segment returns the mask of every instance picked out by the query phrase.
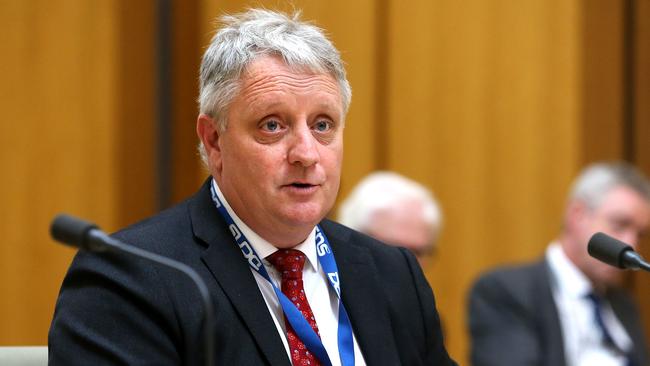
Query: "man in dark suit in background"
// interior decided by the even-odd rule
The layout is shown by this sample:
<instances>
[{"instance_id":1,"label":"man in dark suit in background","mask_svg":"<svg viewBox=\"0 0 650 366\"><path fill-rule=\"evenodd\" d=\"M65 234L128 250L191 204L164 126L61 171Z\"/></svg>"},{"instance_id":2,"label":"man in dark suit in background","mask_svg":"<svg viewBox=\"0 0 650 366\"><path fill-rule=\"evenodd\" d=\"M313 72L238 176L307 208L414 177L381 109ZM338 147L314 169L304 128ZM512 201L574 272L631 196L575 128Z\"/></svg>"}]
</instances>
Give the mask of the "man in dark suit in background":
<instances>
[{"instance_id":1,"label":"man in dark suit in background","mask_svg":"<svg viewBox=\"0 0 650 366\"><path fill-rule=\"evenodd\" d=\"M318 28L283 14L262 10L251 10L240 15L223 17L224 25L206 50L201 67L200 112L196 126L203 158L212 176L194 196L175 207L115 234L116 238L182 262L196 270L208 286L215 309L215 356L217 365L452 365L443 343L433 295L414 256L406 250L391 247L323 218L332 207L339 188L344 122L352 94L338 52ZM159 365L198 364L202 360L196 346L201 344L201 304L198 294L185 278L166 268L112 254L101 255L78 253L64 281L49 334L50 360L52 365L144 364Z\"/></svg>"},{"instance_id":2,"label":"man in dark suit in background","mask_svg":"<svg viewBox=\"0 0 650 366\"><path fill-rule=\"evenodd\" d=\"M550 244L543 259L532 264L497 269L480 277L471 291L469 301L469 326L472 340L471 357L474 366L560 366L597 365L648 366L646 343L637 308L628 294L620 287L623 275L622 271L591 258L587 252L587 243L592 234L601 231L636 247L641 236L647 232L650 221L650 186L646 178L631 166L624 163L599 163L587 167L575 182L566 207L562 230L557 240Z\"/></svg>"}]
</instances>

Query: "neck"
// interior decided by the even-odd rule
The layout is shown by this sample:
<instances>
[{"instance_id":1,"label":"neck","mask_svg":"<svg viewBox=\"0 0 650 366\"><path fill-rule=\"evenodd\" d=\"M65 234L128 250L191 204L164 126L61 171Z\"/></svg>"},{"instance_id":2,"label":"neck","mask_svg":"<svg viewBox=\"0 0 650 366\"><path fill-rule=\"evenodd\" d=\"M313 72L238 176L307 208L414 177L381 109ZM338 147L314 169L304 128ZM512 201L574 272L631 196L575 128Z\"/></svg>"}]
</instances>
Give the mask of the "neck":
<instances>
[{"instance_id":1,"label":"neck","mask_svg":"<svg viewBox=\"0 0 650 366\"><path fill-rule=\"evenodd\" d=\"M284 233L280 236L265 236L258 233L262 238L270 243L274 246L279 249L288 249L293 248L303 242L307 239L311 230L303 235L295 235L290 238ZM255 229L251 227L251 229L255 231Z\"/></svg>"},{"instance_id":2,"label":"neck","mask_svg":"<svg viewBox=\"0 0 650 366\"><path fill-rule=\"evenodd\" d=\"M316 225L316 223L309 225L285 225L279 222L262 222L254 217L249 215L249 211L242 209L243 204L237 195L231 195L227 198L227 193L217 184L217 190L221 200L229 214L233 214L251 230L260 237L277 248L284 249L292 248L305 241L309 236Z\"/></svg>"},{"instance_id":3,"label":"neck","mask_svg":"<svg viewBox=\"0 0 650 366\"><path fill-rule=\"evenodd\" d=\"M260 237L277 248L284 249L292 248L306 240L316 225L283 225L279 223L265 222L261 222L252 217L246 217L244 211L242 216L235 208L231 206L232 211L236 214L238 218Z\"/></svg>"},{"instance_id":4,"label":"neck","mask_svg":"<svg viewBox=\"0 0 650 366\"><path fill-rule=\"evenodd\" d=\"M585 251L587 250L583 243L577 239L567 234L563 234L558 239L561 245L563 251L571 263L573 263L578 270L586 276L595 292L599 294L604 295L607 287L595 280L590 271L586 270L588 264L584 262L585 258L585 254L580 252L581 249ZM583 245L585 249L582 249Z\"/></svg>"},{"instance_id":5,"label":"neck","mask_svg":"<svg viewBox=\"0 0 650 366\"><path fill-rule=\"evenodd\" d=\"M575 247L574 240L569 236L563 233L557 240L560 244L563 251L566 256L576 267L580 268L580 263L578 262L578 258L574 252L573 248Z\"/></svg>"}]
</instances>

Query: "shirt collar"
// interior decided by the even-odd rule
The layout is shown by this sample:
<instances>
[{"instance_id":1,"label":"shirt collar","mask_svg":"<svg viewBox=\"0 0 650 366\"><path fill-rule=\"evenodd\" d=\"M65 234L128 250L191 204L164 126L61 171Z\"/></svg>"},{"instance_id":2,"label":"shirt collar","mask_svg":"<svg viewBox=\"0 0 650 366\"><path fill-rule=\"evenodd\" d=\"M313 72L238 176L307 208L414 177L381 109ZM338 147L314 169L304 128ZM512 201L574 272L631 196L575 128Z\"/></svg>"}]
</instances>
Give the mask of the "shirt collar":
<instances>
[{"instance_id":1,"label":"shirt collar","mask_svg":"<svg viewBox=\"0 0 650 366\"><path fill-rule=\"evenodd\" d=\"M553 242L548 246L546 253L547 260L554 275L556 288L562 293L572 297L581 298L593 291L593 287L588 279L575 265L566 255L559 242Z\"/></svg>"},{"instance_id":2,"label":"shirt collar","mask_svg":"<svg viewBox=\"0 0 650 366\"><path fill-rule=\"evenodd\" d=\"M269 265L265 258L274 253L279 249L270 243L257 234L240 219L231 207L221 191L215 179L213 177L212 184L216 193L235 223L239 228L259 257L263 259L266 263L265 264ZM315 244L315 228L313 228L309 235L304 241L293 248L302 252L305 256L312 270L317 270L318 264L317 254Z\"/></svg>"}]
</instances>

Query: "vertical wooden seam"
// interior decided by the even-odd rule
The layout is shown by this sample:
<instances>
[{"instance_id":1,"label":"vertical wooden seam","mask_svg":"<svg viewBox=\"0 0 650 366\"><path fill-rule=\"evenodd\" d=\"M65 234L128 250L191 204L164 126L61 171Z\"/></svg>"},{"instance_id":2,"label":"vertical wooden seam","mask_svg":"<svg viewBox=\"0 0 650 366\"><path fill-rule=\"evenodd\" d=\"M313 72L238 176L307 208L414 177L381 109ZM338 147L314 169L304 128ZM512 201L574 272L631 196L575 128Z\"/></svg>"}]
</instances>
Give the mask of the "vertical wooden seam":
<instances>
[{"instance_id":1,"label":"vertical wooden seam","mask_svg":"<svg viewBox=\"0 0 650 366\"><path fill-rule=\"evenodd\" d=\"M635 125L636 111L635 112L636 104L636 38L636 27L635 0L625 0L623 4L623 68L622 72L623 76L623 86L622 90L623 108L623 156L625 160L635 163L636 159L636 144L635 137L636 129Z\"/></svg>"},{"instance_id":2,"label":"vertical wooden seam","mask_svg":"<svg viewBox=\"0 0 650 366\"><path fill-rule=\"evenodd\" d=\"M171 174L172 138L171 134L172 114L172 82L171 78L172 62L171 39L172 26L171 17L171 0L158 0L156 4L157 23L156 38L156 79L156 151L156 204L158 210L163 210L171 204L172 179Z\"/></svg>"},{"instance_id":3,"label":"vertical wooden seam","mask_svg":"<svg viewBox=\"0 0 650 366\"><path fill-rule=\"evenodd\" d=\"M120 227L150 215L156 211L156 151L155 122L156 104L156 56L155 43L157 22L155 2L151 0L147 1L132 1L122 0L117 2L118 40L117 59L117 110L115 151L118 175L115 182L117 189L117 207L115 224Z\"/></svg>"},{"instance_id":4,"label":"vertical wooden seam","mask_svg":"<svg viewBox=\"0 0 650 366\"><path fill-rule=\"evenodd\" d=\"M375 15L376 19L375 24L375 58L376 62L375 87L375 106L374 110L375 116L375 120L372 124L374 127L374 140L375 169L387 169L390 150L388 138L389 120L388 122L389 110L389 105L388 94L390 89L389 74L389 64L388 60L390 52L389 41L389 32L390 28L389 15L389 0L379 0L376 4Z\"/></svg>"}]
</instances>

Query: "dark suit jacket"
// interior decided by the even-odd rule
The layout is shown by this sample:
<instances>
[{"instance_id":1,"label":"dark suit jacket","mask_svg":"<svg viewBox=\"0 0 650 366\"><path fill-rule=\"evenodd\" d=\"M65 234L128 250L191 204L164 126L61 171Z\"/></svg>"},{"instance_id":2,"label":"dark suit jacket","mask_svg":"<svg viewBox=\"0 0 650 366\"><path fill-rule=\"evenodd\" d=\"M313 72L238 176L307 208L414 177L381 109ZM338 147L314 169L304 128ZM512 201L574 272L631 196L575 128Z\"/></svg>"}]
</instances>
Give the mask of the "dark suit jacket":
<instances>
[{"instance_id":1,"label":"dark suit jacket","mask_svg":"<svg viewBox=\"0 0 650 366\"><path fill-rule=\"evenodd\" d=\"M76 256L62 285L49 335L50 361L52 365L100 365L104 364L153 365L193 365L202 363L200 348L202 344L200 297L191 282L174 271L144 261L106 253L102 255L80 252ZM180 261L195 269L208 285L215 308L216 365L290 365L290 361L250 269L210 197L209 186L207 182L197 194L179 205L115 234L120 240ZM342 296L360 347L368 365L453 365L444 347L433 295L415 259L407 250L390 247L326 219L321 225L329 240L338 265L342 286Z\"/></svg>"},{"instance_id":2,"label":"dark suit jacket","mask_svg":"<svg viewBox=\"0 0 650 366\"><path fill-rule=\"evenodd\" d=\"M469 300L469 325L472 341L471 358L473 366L561 366L566 365L562 332L558 312L552 296L550 269L545 259L532 264L498 269L481 276L471 290ZM611 290L607 296L614 311L633 341L634 347L632 354L634 365L643 366L647 365L646 344L638 312L631 298L621 290Z\"/></svg>"}]
</instances>

